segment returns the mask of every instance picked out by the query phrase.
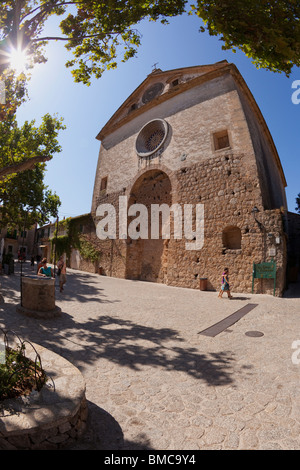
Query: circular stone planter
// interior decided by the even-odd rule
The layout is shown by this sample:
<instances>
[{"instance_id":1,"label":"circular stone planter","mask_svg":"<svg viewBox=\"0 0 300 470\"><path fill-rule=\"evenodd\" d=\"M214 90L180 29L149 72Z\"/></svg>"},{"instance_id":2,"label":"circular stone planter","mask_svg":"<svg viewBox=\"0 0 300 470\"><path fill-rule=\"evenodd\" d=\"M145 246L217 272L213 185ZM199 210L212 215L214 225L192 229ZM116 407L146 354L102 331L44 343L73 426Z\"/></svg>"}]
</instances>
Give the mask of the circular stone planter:
<instances>
[{"instance_id":1,"label":"circular stone planter","mask_svg":"<svg viewBox=\"0 0 300 470\"><path fill-rule=\"evenodd\" d=\"M49 278L36 275L22 276L22 304L17 307L17 312L36 318L53 318L61 315L61 309L55 305L55 278Z\"/></svg>"},{"instance_id":2,"label":"circular stone planter","mask_svg":"<svg viewBox=\"0 0 300 470\"><path fill-rule=\"evenodd\" d=\"M34 347L41 358L43 368L47 376L53 379L48 380L40 392L34 391L30 395L12 399L8 399L0 402L0 450L55 450L69 447L76 442L85 430L87 417L87 407L85 395L85 383L82 375L79 370L66 360L60 356L34 343ZM34 360L36 354L26 350L26 357Z\"/></svg>"}]
</instances>

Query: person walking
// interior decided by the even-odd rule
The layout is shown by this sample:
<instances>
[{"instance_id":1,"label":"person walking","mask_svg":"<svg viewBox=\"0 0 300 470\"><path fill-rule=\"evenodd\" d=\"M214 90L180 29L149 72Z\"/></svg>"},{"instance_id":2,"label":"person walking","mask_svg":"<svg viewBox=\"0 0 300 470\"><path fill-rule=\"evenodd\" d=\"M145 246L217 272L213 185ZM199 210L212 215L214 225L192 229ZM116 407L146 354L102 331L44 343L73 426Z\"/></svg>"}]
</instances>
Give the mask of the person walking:
<instances>
[{"instance_id":1,"label":"person walking","mask_svg":"<svg viewBox=\"0 0 300 470\"><path fill-rule=\"evenodd\" d=\"M222 298L223 293L226 292L228 296L228 298L232 299L233 298L230 291L229 278L229 272L228 268L225 268L222 275L222 283L221 288L218 295L219 298Z\"/></svg>"},{"instance_id":2,"label":"person walking","mask_svg":"<svg viewBox=\"0 0 300 470\"><path fill-rule=\"evenodd\" d=\"M66 263L64 259L64 258L63 254L59 259L58 263L57 264L59 280L60 291L61 293L64 289L64 287L63 287L66 282Z\"/></svg>"}]
</instances>

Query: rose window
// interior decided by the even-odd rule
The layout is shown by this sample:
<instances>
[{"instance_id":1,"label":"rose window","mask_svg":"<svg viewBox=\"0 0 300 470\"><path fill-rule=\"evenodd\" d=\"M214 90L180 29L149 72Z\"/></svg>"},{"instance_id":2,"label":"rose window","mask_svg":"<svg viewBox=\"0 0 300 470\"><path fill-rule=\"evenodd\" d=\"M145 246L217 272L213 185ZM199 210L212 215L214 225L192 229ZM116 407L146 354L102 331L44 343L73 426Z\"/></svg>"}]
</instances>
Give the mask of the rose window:
<instances>
[{"instance_id":1,"label":"rose window","mask_svg":"<svg viewBox=\"0 0 300 470\"><path fill-rule=\"evenodd\" d=\"M145 157L149 156L159 149L163 144L167 136L168 126L166 122L162 119L155 119L155 120L148 122L140 131L136 140L136 148L137 154L141 157Z\"/></svg>"}]
</instances>

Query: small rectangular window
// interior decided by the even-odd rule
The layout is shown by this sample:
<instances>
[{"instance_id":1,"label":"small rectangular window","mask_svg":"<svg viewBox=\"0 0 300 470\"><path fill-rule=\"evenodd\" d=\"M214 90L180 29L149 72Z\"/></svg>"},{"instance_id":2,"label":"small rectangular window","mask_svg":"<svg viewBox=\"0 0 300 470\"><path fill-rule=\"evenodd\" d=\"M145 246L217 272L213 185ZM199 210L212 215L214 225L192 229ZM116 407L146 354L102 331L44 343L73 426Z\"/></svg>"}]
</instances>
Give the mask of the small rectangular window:
<instances>
[{"instance_id":1,"label":"small rectangular window","mask_svg":"<svg viewBox=\"0 0 300 470\"><path fill-rule=\"evenodd\" d=\"M130 107L128 113L129 114L133 111L137 109L138 109L138 105L137 103L133 103Z\"/></svg>"},{"instance_id":2,"label":"small rectangular window","mask_svg":"<svg viewBox=\"0 0 300 470\"><path fill-rule=\"evenodd\" d=\"M227 129L223 131L217 132L213 134L214 150L219 150L227 148L230 148L230 143Z\"/></svg>"},{"instance_id":3,"label":"small rectangular window","mask_svg":"<svg viewBox=\"0 0 300 470\"><path fill-rule=\"evenodd\" d=\"M100 191L105 191L107 188L107 182L108 178L107 176L103 178L102 177L100 187Z\"/></svg>"}]
</instances>

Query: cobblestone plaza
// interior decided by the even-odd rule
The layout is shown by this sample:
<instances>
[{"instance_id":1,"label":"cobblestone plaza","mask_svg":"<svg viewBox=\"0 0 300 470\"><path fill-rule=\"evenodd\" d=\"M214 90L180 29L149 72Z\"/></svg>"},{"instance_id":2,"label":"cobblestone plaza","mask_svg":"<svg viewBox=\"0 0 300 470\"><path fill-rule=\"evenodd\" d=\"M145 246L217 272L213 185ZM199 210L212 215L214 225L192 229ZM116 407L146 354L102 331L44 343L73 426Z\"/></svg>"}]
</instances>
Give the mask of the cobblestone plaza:
<instances>
[{"instance_id":1,"label":"cobblestone plaza","mask_svg":"<svg viewBox=\"0 0 300 470\"><path fill-rule=\"evenodd\" d=\"M153 283L112 278L72 270L68 271L67 283L63 294L56 287L56 303L62 310L62 317L45 320L29 318L15 311L20 301L20 268L16 266L15 275L1 276L1 290L5 300L1 307L0 327L13 330L22 337L49 349L67 359L80 370L85 380L89 412L88 427L82 440L76 445L76 449L129 450L278 449L300 449L300 401L299 397L300 359L297 349L300 327L300 294L297 284L292 284L283 298L256 294L234 294L234 300L217 298L217 292L174 287ZM199 333L250 304L255 307L235 323L212 338ZM32 273L30 266L25 264L24 273ZM255 332L263 333L256 337Z\"/></svg>"}]
</instances>

